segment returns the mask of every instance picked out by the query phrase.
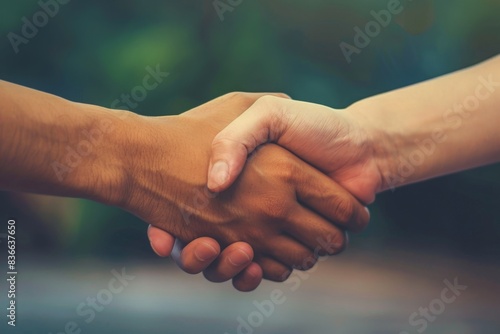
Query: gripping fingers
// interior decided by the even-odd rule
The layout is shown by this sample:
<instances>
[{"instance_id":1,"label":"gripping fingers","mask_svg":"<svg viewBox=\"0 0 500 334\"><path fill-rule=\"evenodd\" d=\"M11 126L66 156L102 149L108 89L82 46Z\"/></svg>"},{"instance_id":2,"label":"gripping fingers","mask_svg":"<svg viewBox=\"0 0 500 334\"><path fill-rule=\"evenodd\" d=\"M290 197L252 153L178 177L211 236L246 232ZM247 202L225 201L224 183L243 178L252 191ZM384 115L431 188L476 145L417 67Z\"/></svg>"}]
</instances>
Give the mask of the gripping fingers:
<instances>
[{"instance_id":1,"label":"gripping fingers","mask_svg":"<svg viewBox=\"0 0 500 334\"><path fill-rule=\"evenodd\" d=\"M346 190L328 177L315 169L304 164L301 168L302 173L298 173L296 187L297 197L299 201L323 216L328 220L333 222L343 228L353 232L359 232L367 226L370 216L366 208Z\"/></svg>"},{"instance_id":2,"label":"gripping fingers","mask_svg":"<svg viewBox=\"0 0 500 334\"><path fill-rule=\"evenodd\" d=\"M172 257L179 267L186 272L190 274L196 274L201 272L207 268L215 259L220 253L220 246L213 238L203 237L194 240L185 246L178 238L175 242L174 248L172 252Z\"/></svg>"},{"instance_id":3,"label":"gripping fingers","mask_svg":"<svg viewBox=\"0 0 500 334\"><path fill-rule=\"evenodd\" d=\"M256 263L252 263L236 276L233 278L232 283L235 288L240 291L244 292L248 292L256 289L261 282L263 277L263 272L260 266Z\"/></svg>"},{"instance_id":4,"label":"gripping fingers","mask_svg":"<svg viewBox=\"0 0 500 334\"><path fill-rule=\"evenodd\" d=\"M204 275L207 280L214 282L224 282L234 277L247 267L252 261L254 255L251 246L243 242L237 242L228 246L212 264L204 270Z\"/></svg>"},{"instance_id":5,"label":"gripping fingers","mask_svg":"<svg viewBox=\"0 0 500 334\"><path fill-rule=\"evenodd\" d=\"M175 239L172 235L165 231L151 225L148 226L147 234L150 241L151 246L153 250L158 256L163 257L169 256L171 254L174 244Z\"/></svg>"},{"instance_id":6,"label":"gripping fingers","mask_svg":"<svg viewBox=\"0 0 500 334\"><path fill-rule=\"evenodd\" d=\"M263 275L264 279L270 280L276 282L284 282L289 277L292 272L293 268L288 266L273 259L268 257L259 257L255 262L259 264L263 271Z\"/></svg>"},{"instance_id":7,"label":"gripping fingers","mask_svg":"<svg viewBox=\"0 0 500 334\"><path fill-rule=\"evenodd\" d=\"M302 206L298 205L295 210L290 216L290 220L289 224L285 226L285 231L313 251L314 257L329 255L333 255L339 253L346 248L347 241L345 231L325 219L317 214Z\"/></svg>"},{"instance_id":8,"label":"gripping fingers","mask_svg":"<svg viewBox=\"0 0 500 334\"><path fill-rule=\"evenodd\" d=\"M275 238L274 239L272 245L266 252L270 257L289 267L301 270L307 270L311 268L316 264L318 255L315 255L313 251L296 240L287 236L280 236Z\"/></svg>"}]
</instances>

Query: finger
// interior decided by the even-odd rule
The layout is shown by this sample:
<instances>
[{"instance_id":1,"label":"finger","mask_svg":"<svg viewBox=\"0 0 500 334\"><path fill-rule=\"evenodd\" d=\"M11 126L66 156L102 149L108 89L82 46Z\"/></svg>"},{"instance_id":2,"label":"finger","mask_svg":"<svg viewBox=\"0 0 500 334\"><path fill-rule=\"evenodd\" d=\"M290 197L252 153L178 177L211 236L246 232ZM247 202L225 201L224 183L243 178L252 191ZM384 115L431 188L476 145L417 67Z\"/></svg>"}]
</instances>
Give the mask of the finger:
<instances>
[{"instance_id":1,"label":"finger","mask_svg":"<svg viewBox=\"0 0 500 334\"><path fill-rule=\"evenodd\" d=\"M263 272L261 268L257 263L253 262L236 276L233 278L232 283L234 287L238 290L243 292L247 292L255 290L260 284L262 280L263 276Z\"/></svg>"},{"instance_id":2,"label":"finger","mask_svg":"<svg viewBox=\"0 0 500 334\"><path fill-rule=\"evenodd\" d=\"M220 246L214 239L206 237L202 237L192 241L185 246L181 241L177 239L172 253L172 257L179 267L186 272L190 274L196 274L201 272L207 268L217 257L220 253Z\"/></svg>"},{"instance_id":3,"label":"finger","mask_svg":"<svg viewBox=\"0 0 500 334\"><path fill-rule=\"evenodd\" d=\"M284 282L291 275L293 268L287 266L280 262L268 257L259 257L255 262L259 264L262 269L263 273L263 278L269 280L276 282Z\"/></svg>"},{"instance_id":4,"label":"finger","mask_svg":"<svg viewBox=\"0 0 500 334\"><path fill-rule=\"evenodd\" d=\"M288 95L284 93L278 92L232 92L223 95L211 101L207 102L208 103L221 105L226 104L227 100L236 97L240 96L247 97L255 102L258 99L265 96L271 96L288 99L292 98Z\"/></svg>"},{"instance_id":5,"label":"finger","mask_svg":"<svg viewBox=\"0 0 500 334\"><path fill-rule=\"evenodd\" d=\"M345 249L347 243L345 231L325 219L325 218L298 204L289 217L286 226L284 226L285 231L313 251L314 257L328 255L334 255L339 253Z\"/></svg>"},{"instance_id":6,"label":"finger","mask_svg":"<svg viewBox=\"0 0 500 334\"><path fill-rule=\"evenodd\" d=\"M224 282L236 276L251 263L254 255L252 247L248 244L243 242L237 242L228 246L214 262L204 271L204 275L207 280L214 282Z\"/></svg>"},{"instance_id":7,"label":"finger","mask_svg":"<svg viewBox=\"0 0 500 334\"><path fill-rule=\"evenodd\" d=\"M277 107L276 96L264 96L257 101L217 135L212 142L212 151L209 166L207 185L210 190L215 192L219 192L224 190L231 185L240 173L246 161L248 154L252 152L257 146L267 142L276 141L280 137L282 130L288 125L284 122L290 118L283 118L284 114L282 108Z\"/></svg>"},{"instance_id":8,"label":"finger","mask_svg":"<svg viewBox=\"0 0 500 334\"><path fill-rule=\"evenodd\" d=\"M317 263L318 253L316 256L313 251L299 242L287 236L280 236L273 239L272 245L273 246L266 250L266 254L274 259L287 266L296 269L303 270L307 270L313 267Z\"/></svg>"},{"instance_id":9,"label":"finger","mask_svg":"<svg viewBox=\"0 0 500 334\"><path fill-rule=\"evenodd\" d=\"M355 198L346 190L321 172L304 163L300 167L300 173L295 173L297 197L299 201L320 214L328 220L334 222L343 228L353 232L359 232L367 226L370 216L368 210Z\"/></svg>"},{"instance_id":10,"label":"finger","mask_svg":"<svg viewBox=\"0 0 500 334\"><path fill-rule=\"evenodd\" d=\"M158 255L162 257L166 257L170 255L172 251L174 244L175 239L172 235L165 231L155 227L151 225L149 225L147 230L147 234L152 248L154 252Z\"/></svg>"}]
</instances>

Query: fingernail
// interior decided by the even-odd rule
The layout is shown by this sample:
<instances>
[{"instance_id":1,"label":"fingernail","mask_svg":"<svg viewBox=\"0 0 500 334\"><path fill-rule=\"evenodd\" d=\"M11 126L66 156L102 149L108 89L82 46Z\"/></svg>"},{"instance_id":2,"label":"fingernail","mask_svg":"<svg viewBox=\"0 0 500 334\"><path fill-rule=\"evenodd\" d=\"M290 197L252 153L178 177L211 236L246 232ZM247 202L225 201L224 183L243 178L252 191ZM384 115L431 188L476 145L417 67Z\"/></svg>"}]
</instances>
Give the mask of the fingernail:
<instances>
[{"instance_id":1,"label":"fingernail","mask_svg":"<svg viewBox=\"0 0 500 334\"><path fill-rule=\"evenodd\" d=\"M229 169L228 164L224 161L217 161L212 167L209 178L209 185L208 183L209 188L214 188L212 187L220 186L226 183L229 177Z\"/></svg>"},{"instance_id":2,"label":"fingernail","mask_svg":"<svg viewBox=\"0 0 500 334\"><path fill-rule=\"evenodd\" d=\"M282 281L286 281L290 276L292 272L293 271L287 270L289 271L284 272L281 277Z\"/></svg>"},{"instance_id":3,"label":"fingernail","mask_svg":"<svg viewBox=\"0 0 500 334\"><path fill-rule=\"evenodd\" d=\"M249 255L241 250L238 249L230 254L228 257L228 261L234 266L241 266L251 261L251 259Z\"/></svg>"},{"instance_id":4,"label":"fingernail","mask_svg":"<svg viewBox=\"0 0 500 334\"><path fill-rule=\"evenodd\" d=\"M217 251L213 246L208 243L202 243L195 248L194 253L195 256L199 261L204 262L208 260L212 259L217 255Z\"/></svg>"}]
</instances>

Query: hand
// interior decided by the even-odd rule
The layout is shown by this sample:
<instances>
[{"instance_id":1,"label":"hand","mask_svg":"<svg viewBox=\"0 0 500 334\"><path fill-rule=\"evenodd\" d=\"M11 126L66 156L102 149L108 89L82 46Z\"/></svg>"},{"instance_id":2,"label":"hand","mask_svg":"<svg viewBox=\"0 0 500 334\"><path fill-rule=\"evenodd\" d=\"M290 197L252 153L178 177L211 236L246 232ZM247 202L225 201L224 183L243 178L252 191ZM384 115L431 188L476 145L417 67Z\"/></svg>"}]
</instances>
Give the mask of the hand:
<instances>
[{"instance_id":1,"label":"hand","mask_svg":"<svg viewBox=\"0 0 500 334\"><path fill-rule=\"evenodd\" d=\"M203 272L206 279L212 282L222 282L232 279L233 286L238 290L244 292L251 291L257 288L261 283L263 274L261 268L257 263L253 262L253 249L247 243L241 242L237 242L228 246L221 252L220 246L217 241L212 238L206 237L202 237L194 240L186 245L167 232L149 224L147 234L152 248L157 255L163 257L172 256L173 259L181 269L190 274L196 274ZM255 101L262 95L252 94L245 94L245 98L251 98ZM287 97L282 94L276 94L275 96Z\"/></svg>"},{"instance_id":2,"label":"hand","mask_svg":"<svg viewBox=\"0 0 500 334\"><path fill-rule=\"evenodd\" d=\"M251 291L257 288L262 280L262 270L258 264L252 261L253 257L253 250L250 245L243 242L237 242L226 247L221 253L219 243L215 240L208 237L203 237L196 239L185 246L178 240L176 240L169 233L150 225L148 229L148 235L153 249L158 256L165 257L171 255L180 268L186 272L192 274L197 274L203 271L205 278L212 282L222 282L232 279L233 285L238 291Z\"/></svg>"},{"instance_id":3,"label":"hand","mask_svg":"<svg viewBox=\"0 0 500 334\"><path fill-rule=\"evenodd\" d=\"M315 104L269 96L264 96L217 135L213 141L208 180L208 187L213 191L223 191L233 183L243 168L248 156L257 146L269 142L274 142L294 153L332 178L364 203L374 202L376 192L381 188L383 179L380 170L379 152L383 144L383 137L377 137L379 141L375 147L375 133L354 106L347 110L337 110Z\"/></svg>"},{"instance_id":4,"label":"hand","mask_svg":"<svg viewBox=\"0 0 500 334\"><path fill-rule=\"evenodd\" d=\"M262 268L266 278L278 281L283 281L294 267L306 269L313 265L318 255L338 253L345 246L344 229L359 230L367 224L368 213L350 194L329 179L288 152L277 147L269 146L259 151L235 185L222 194L215 195L205 191L206 173L210 151L210 143L218 132L254 102L256 98L241 94L230 94L176 117L141 118L133 122L133 135L127 148L129 156L135 158L130 162L128 185L121 206L154 225L171 233L186 243L202 236L210 236L219 241L223 247L237 241L249 242L254 249L256 261ZM328 243L327 250L319 247L318 240L325 242L326 235ZM339 225L342 229L330 223L331 221ZM318 214L312 212L309 208L316 210Z\"/></svg>"}]
</instances>

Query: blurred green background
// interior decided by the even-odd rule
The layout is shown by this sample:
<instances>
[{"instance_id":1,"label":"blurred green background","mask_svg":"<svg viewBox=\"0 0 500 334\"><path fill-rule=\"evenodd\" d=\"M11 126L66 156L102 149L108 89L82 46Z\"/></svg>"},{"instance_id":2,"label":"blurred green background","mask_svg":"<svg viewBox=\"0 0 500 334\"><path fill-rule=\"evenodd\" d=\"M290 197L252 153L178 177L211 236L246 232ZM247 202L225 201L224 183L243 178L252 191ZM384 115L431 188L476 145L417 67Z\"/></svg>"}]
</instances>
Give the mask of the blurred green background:
<instances>
[{"instance_id":1,"label":"blurred green background","mask_svg":"<svg viewBox=\"0 0 500 334\"><path fill-rule=\"evenodd\" d=\"M333 1L319 0L227 1L72 1L59 7L57 14L15 53L7 34L21 34L23 16L30 20L42 9L36 0L3 1L0 18L0 79L46 91L71 100L110 107L114 100L141 83L147 66L159 66L171 75L132 110L145 115L178 114L230 91L281 91L299 99L341 108L365 97L451 72L494 56L500 52L500 2L493 0L472 1L430 0L401 1L405 9L348 64L339 46L342 41L353 44L354 28L371 21L370 11L387 8L388 1ZM384 333L417 332L408 322L408 315L437 296L443 280L466 276L478 290L469 289L470 300L465 298L429 326L425 333L499 333L500 325L492 310L498 314L500 238L500 166L495 165L436 179L381 194L371 208L373 220L364 234L352 236L350 249L343 256L325 263L302 288L255 332L262 333ZM96 333L194 333L236 333L238 317L253 311L252 300L261 300L273 289L284 285L267 283L251 294L234 293L229 283L217 286L179 272L168 260L155 258L146 237L146 225L125 212L86 201L0 192L0 211L3 221L15 216L18 221L19 270L27 272L20 283L19 330L23 333L60 332L68 319L82 320L74 311L78 303L105 286L111 269L126 266L139 272L135 287L120 294L83 332ZM231 10L217 13L222 3ZM471 316L471 307L479 310ZM5 297L2 291L2 310Z\"/></svg>"}]
</instances>

